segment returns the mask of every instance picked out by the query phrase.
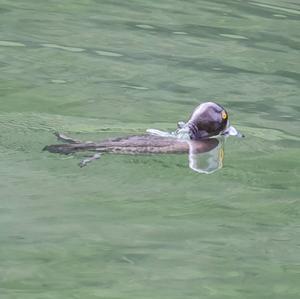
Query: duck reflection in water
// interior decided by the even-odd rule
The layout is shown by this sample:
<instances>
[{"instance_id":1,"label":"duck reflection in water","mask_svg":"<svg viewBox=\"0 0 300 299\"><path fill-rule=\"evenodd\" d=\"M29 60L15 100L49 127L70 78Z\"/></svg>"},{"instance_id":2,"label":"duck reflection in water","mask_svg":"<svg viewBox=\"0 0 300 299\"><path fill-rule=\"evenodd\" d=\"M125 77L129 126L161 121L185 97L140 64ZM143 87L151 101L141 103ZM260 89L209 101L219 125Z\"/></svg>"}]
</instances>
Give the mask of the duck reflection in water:
<instances>
[{"instance_id":1,"label":"duck reflection in water","mask_svg":"<svg viewBox=\"0 0 300 299\"><path fill-rule=\"evenodd\" d=\"M215 147L213 147L209 150L205 152L198 151L198 144L205 141L194 141L189 142L189 167L193 170L199 173L209 174L215 172L223 167L224 155L224 149L225 137L221 137L219 138L212 138L208 140L215 142Z\"/></svg>"},{"instance_id":2,"label":"duck reflection in water","mask_svg":"<svg viewBox=\"0 0 300 299\"><path fill-rule=\"evenodd\" d=\"M71 138L59 133L56 133L57 138L66 143L47 146L43 149L53 153L70 154L81 151L96 152L93 156L87 158L81 161L79 165L82 167L86 165L90 162L99 158L102 153L137 154L157 154L188 153L189 159L189 167L196 172L209 174L214 172L223 167L224 153L224 146L225 140L230 134L239 137L243 136L233 127L229 125L228 114L222 106L212 102L202 104L195 109L191 117L187 123L179 122L178 129L174 132L166 132L153 129L146 130L148 134L110 139L97 142L84 142Z\"/></svg>"}]
</instances>

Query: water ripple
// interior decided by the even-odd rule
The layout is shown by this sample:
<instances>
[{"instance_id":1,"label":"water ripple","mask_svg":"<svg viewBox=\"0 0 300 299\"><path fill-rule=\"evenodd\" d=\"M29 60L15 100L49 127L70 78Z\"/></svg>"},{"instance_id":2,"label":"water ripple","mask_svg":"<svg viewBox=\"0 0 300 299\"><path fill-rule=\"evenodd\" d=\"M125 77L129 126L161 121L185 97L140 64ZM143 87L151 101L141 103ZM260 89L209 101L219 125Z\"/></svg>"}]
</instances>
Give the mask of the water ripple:
<instances>
[{"instance_id":1,"label":"water ripple","mask_svg":"<svg viewBox=\"0 0 300 299\"><path fill-rule=\"evenodd\" d=\"M123 55L118 53L105 51L96 50L95 53L96 53L103 56L118 57L124 56Z\"/></svg>"},{"instance_id":2,"label":"water ripple","mask_svg":"<svg viewBox=\"0 0 300 299\"><path fill-rule=\"evenodd\" d=\"M230 38L235 39L248 39L247 37L239 35L233 34L218 34L221 36Z\"/></svg>"},{"instance_id":3,"label":"water ripple","mask_svg":"<svg viewBox=\"0 0 300 299\"><path fill-rule=\"evenodd\" d=\"M26 45L22 43L18 42L8 41L0 41L0 46L11 47L25 47Z\"/></svg>"},{"instance_id":4,"label":"water ripple","mask_svg":"<svg viewBox=\"0 0 300 299\"><path fill-rule=\"evenodd\" d=\"M152 25L142 24L137 24L136 27L143 29L155 29L155 27L151 26Z\"/></svg>"},{"instance_id":5,"label":"water ripple","mask_svg":"<svg viewBox=\"0 0 300 299\"><path fill-rule=\"evenodd\" d=\"M68 47L55 44L41 44L41 46L48 48L52 48L64 50L72 52L82 52L86 50L82 48L71 47Z\"/></svg>"},{"instance_id":6,"label":"water ripple","mask_svg":"<svg viewBox=\"0 0 300 299\"><path fill-rule=\"evenodd\" d=\"M255 2L250 2L250 4L265 8L268 8L274 10L278 10L284 12L290 13L293 14L300 15L300 11L298 10L287 8L277 6L273 5L266 4Z\"/></svg>"}]
</instances>

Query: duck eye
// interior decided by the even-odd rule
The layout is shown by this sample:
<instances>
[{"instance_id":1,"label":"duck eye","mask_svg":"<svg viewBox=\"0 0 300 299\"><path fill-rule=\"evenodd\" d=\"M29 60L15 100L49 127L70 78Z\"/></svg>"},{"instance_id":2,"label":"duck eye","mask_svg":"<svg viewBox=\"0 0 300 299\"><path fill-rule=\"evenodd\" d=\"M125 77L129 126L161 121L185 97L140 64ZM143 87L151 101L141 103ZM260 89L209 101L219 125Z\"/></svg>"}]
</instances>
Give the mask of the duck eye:
<instances>
[{"instance_id":1,"label":"duck eye","mask_svg":"<svg viewBox=\"0 0 300 299\"><path fill-rule=\"evenodd\" d=\"M228 117L227 113L225 113L227 112L223 110L221 113L221 116L223 120L226 120Z\"/></svg>"}]
</instances>

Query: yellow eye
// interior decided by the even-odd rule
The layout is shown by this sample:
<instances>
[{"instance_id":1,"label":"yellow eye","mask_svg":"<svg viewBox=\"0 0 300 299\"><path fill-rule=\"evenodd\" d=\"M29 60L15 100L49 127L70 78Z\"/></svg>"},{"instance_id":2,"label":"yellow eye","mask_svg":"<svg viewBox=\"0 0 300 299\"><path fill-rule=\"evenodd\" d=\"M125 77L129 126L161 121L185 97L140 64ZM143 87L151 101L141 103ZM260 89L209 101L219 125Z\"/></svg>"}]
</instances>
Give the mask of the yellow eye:
<instances>
[{"instance_id":1,"label":"yellow eye","mask_svg":"<svg viewBox=\"0 0 300 299\"><path fill-rule=\"evenodd\" d=\"M227 119L228 116L226 112L223 110L221 113L222 120L223 118L224 120Z\"/></svg>"}]
</instances>

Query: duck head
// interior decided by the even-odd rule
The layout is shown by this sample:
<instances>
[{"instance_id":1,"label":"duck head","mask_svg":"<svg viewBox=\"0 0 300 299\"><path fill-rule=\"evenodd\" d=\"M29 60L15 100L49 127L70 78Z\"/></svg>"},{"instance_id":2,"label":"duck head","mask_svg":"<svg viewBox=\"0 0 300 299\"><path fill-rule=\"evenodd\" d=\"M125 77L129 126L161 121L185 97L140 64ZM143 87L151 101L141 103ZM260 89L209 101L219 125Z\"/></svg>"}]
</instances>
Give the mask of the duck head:
<instances>
[{"instance_id":1,"label":"duck head","mask_svg":"<svg viewBox=\"0 0 300 299\"><path fill-rule=\"evenodd\" d=\"M232 135L242 137L242 135L233 127L229 125L228 114L226 110L220 105L216 103L212 102L206 102L196 107L187 123L182 127L181 132L185 132L189 134L191 140L196 140L208 138L213 136L224 135Z\"/></svg>"}]
</instances>

